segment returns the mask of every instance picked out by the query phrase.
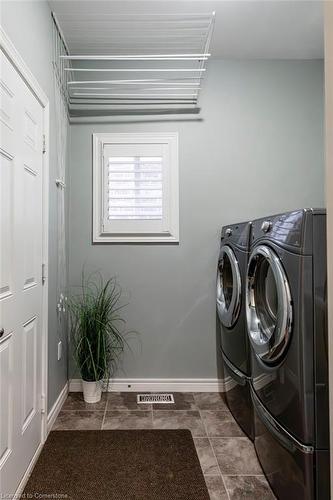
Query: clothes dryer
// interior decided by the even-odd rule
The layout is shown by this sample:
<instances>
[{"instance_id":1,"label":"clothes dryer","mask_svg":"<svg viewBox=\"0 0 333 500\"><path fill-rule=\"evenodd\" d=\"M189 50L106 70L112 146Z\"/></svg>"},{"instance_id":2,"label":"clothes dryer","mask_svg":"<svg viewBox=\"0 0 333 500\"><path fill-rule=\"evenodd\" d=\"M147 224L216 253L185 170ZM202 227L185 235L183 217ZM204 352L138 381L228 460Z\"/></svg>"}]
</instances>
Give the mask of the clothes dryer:
<instances>
[{"instance_id":1,"label":"clothes dryer","mask_svg":"<svg viewBox=\"0 0 333 500\"><path fill-rule=\"evenodd\" d=\"M324 210L304 209L257 220L252 223L251 248L247 270L246 307L248 333L252 354L251 394L255 416L255 446L259 460L277 498L283 500L324 500L329 498L329 431L327 321L326 298L326 216Z\"/></svg>"}]
</instances>

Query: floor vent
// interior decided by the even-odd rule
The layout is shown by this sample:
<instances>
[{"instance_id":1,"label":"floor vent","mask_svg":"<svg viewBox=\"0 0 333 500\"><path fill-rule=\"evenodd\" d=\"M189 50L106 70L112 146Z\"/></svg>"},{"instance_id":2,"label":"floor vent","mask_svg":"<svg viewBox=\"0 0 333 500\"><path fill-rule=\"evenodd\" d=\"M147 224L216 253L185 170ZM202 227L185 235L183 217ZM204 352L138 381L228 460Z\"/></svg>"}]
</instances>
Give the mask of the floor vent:
<instances>
[{"instance_id":1,"label":"floor vent","mask_svg":"<svg viewBox=\"0 0 333 500\"><path fill-rule=\"evenodd\" d=\"M138 394L137 397L137 403L140 404L152 404L156 403L161 404L169 404L174 403L174 399L173 394Z\"/></svg>"}]
</instances>

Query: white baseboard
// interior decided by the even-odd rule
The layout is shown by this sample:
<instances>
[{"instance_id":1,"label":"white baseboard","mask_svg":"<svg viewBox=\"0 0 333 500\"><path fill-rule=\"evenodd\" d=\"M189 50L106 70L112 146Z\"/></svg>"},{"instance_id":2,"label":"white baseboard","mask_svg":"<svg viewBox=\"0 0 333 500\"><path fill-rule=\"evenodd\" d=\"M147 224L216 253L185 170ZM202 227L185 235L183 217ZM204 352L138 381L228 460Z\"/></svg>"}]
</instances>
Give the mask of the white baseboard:
<instances>
[{"instance_id":1,"label":"white baseboard","mask_svg":"<svg viewBox=\"0 0 333 500\"><path fill-rule=\"evenodd\" d=\"M233 384L231 377L227 377L226 379L126 379L116 378L110 380L108 387L108 392L138 392L142 391L151 392L225 392L232 388ZM69 381L69 392L82 392L82 383L80 379L73 379Z\"/></svg>"},{"instance_id":2,"label":"white baseboard","mask_svg":"<svg viewBox=\"0 0 333 500\"><path fill-rule=\"evenodd\" d=\"M47 433L48 435L60 411L62 406L66 399L68 394L69 385L68 382L67 382L61 391L57 399L50 410L47 417Z\"/></svg>"}]
</instances>

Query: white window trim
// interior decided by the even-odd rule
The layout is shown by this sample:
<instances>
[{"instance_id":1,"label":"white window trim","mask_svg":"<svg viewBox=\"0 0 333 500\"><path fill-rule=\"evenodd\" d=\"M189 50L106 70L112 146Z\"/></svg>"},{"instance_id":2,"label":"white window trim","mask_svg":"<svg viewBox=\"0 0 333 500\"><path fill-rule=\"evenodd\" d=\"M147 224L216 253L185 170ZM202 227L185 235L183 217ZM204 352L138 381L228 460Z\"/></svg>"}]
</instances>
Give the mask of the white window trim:
<instances>
[{"instance_id":1,"label":"white window trim","mask_svg":"<svg viewBox=\"0 0 333 500\"><path fill-rule=\"evenodd\" d=\"M93 243L100 243L179 243L179 194L178 153L178 133L95 133L93 136ZM169 223L165 231L157 234L151 233L138 234L132 233L113 234L104 232L103 227L103 154L105 145L119 144L122 143L145 143L168 144L171 158L169 164L169 185L171 193L169 201L168 219Z\"/></svg>"}]
</instances>

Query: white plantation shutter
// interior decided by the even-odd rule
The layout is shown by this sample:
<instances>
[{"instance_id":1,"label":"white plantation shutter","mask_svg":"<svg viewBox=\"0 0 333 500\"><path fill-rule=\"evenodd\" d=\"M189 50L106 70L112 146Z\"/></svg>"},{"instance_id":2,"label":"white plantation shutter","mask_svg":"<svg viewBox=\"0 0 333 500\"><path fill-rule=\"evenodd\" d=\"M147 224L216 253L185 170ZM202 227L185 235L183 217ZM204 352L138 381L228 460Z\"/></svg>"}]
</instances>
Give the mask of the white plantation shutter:
<instances>
[{"instance_id":1,"label":"white plantation shutter","mask_svg":"<svg viewBox=\"0 0 333 500\"><path fill-rule=\"evenodd\" d=\"M135 156L131 157L110 157L108 163L108 218L116 220L161 220L163 213L162 199L163 181L163 158L159 156L154 157Z\"/></svg>"},{"instance_id":2,"label":"white plantation shutter","mask_svg":"<svg viewBox=\"0 0 333 500\"><path fill-rule=\"evenodd\" d=\"M94 134L94 241L118 241L123 242L130 241L178 241L178 167L177 134Z\"/></svg>"}]
</instances>

